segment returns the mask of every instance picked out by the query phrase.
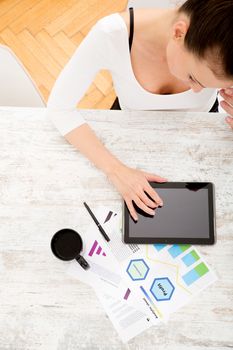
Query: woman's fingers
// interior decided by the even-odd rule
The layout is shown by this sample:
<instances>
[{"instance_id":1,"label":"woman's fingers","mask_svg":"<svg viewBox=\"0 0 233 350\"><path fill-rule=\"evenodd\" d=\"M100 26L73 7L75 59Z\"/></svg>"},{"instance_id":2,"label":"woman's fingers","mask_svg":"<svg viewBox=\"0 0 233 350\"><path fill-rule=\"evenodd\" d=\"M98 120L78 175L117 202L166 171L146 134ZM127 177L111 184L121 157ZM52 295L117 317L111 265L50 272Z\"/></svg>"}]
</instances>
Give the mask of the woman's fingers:
<instances>
[{"instance_id":1,"label":"woman's fingers","mask_svg":"<svg viewBox=\"0 0 233 350\"><path fill-rule=\"evenodd\" d=\"M151 184L147 183L144 189L137 193L134 197L129 200L126 201L126 203L130 212L130 213L136 222L138 220L135 208L134 207L132 201L136 204L138 208L139 208L148 214L154 216L155 212L154 209L158 207L159 205L163 206L163 201L150 185ZM147 196L150 195L151 199Z\"/></svg>"},{"instance_id":2,"label":"woman's fingers","mask_svg":"<svg viewBox=\"0 0 233 350\"><path fill-rule=\"evenodd\" d=\"M228 113L233 116L233 106L232 106L227 102L224 100L225 101L221 101L220 103L223 109Z\"/></svg>"},{"instance_id":3,"label":"woman's fingers","mask_svg":"<svg viewBox=\"0 0 233 350\"><path fill-rule=\"evenodd\" d=\"M161 183L169 181L167 179L154 174L149 173L145 172L144 171L144 175L145 175L147 180L150 181L158 182Z\"/></svg>"},{"instance_id":4,"label":"woman's fingers","mask_svg":"<svg viewBox=\"0 0 233 350\"><path fill-rule=\"evenodd\" d=\"M163 202L162 200L157 193L151 186L148 182L147 182L145 190L152 199L154 201L159 205L163 206ZM168 181L167 179L154 174L149 173L145 172L144 173L145 175L147 180L150 181L158 182L159 183L163 183Z\"/></svg>"},{"instance_id":5,"label":"woman's fingers","mask_svg":"<svg viewBox=\"0 0 233 350\"><path fill-rule=\"evenodd\" d=\"M130 214L133 218L136 222L138 219L138 217L135 209L131 200L129 199L125 199L126 204L129 210Z\"/></svg>"},{"instance_id":6,"label":"woman's fingers","mask_svg":"<svg viewBox=\"0 0 233 350\"><path fill-rule=\"evenodd\" d=\"M154 198L150 196L153 200L150 199L147 195L147 194L145 193L148 193L149 195L148 191L145 192L142 190L140 194L138 194L139 197L143 202L144 203L149 207L152 208L158 207L159 203L154 199L155 197L154 195Z\"/></svg>"},{"instance_id":7,"label":"woman's fingers","mask_svg":"<svg viewBox=\"0 0 233 350\"><path fill-rule=\"evenodd\" d=\"M225 121L226 119L226 121L233 130L233 118L228 116L229 117L226 117Z\"/></svg>"},{"instance_id":8,"label":"woman's fingers","mask_svg":"<svg viewBox=\"0 0 233 350\"><path fill-rule=\"evenodd\" d=\"M224 89L220 90L220 94L224 99L224 100L220 102L221 107L231 116L226 117L226 119L225 119L229 126L233 129L233 92L233 88L227 88L229 89Z\"/></svg>"},{"instance_id":9,"label":"woman's fingers","mask_svg":"<svg viewBox=\"0 0 233 350\"><path fill-rule=\"evenodd\" d=\"M155 211L145 205L140 198L135 196L133 200L137 206L139 208L150 215L154 216L155 212Z\"/></svg>"},{"instance_id":10,"label":"woman's fingers","mask_svg":"<svg viewBox=\"0 0 233 350\"><path fill-rule=\"evenodd\" d=\"M220 103L222 107L229 115L233 116L233 107L229 105L226 101L221 101ZM229 116L227 117L225 118L227 119L225 119L229 126L233 129L233 118Z\"/></svg>"},{"instance_id":11,"label":"woman's fingers","mask_svg":"<svg viewBox=\"0 0 233 350\"><path fill-rule=\"evenodd\" d=\"M138 219L136 208L134 207L134 203L139 208L146 213L150 215L154 215L155 213L154 209L160 205L163 205L162 200L150 185L148 181L161 182L165 182L168 180L156 175L139 170L133 169L123 165L124 166L119 167L117 172L109 175L109 178L114 185L121 194L125 201L131 215L136 222Z\"/></svg>"},{"instance_id":12,"label":"woman's fingers","mask_svg":"<svg viewBox=\"0 0 233 350\"><path fill-rule=\"evenodd\" d=\"M232 117L233 115L233 89L225 89L220 91L220 94L224 99L225 100L220 102L220 103L223 109L224 108Z\"/></svg>"},{"instance_id":13,"label":"woman's fingers","mask_svg":"<svg viewBox=\"0 0 233 350\"><path fill-rule=\"evenodd\" d=\"M227 89L222 89L220 90L220 94L228 103L233 105L233 88L229 88Z\"/></svg>"},{"instance_id":14,"label":"woman's fingers","mask_svg":"<svg viewBox=\"0 0 233 350\"><path fill-rule=\"evenodd\" d=\"M148 182L145 188L146 193L148 194L157 205L161 206L163 205L163 201L157 193L151 186Z\"/></svg>"}]
</instances>

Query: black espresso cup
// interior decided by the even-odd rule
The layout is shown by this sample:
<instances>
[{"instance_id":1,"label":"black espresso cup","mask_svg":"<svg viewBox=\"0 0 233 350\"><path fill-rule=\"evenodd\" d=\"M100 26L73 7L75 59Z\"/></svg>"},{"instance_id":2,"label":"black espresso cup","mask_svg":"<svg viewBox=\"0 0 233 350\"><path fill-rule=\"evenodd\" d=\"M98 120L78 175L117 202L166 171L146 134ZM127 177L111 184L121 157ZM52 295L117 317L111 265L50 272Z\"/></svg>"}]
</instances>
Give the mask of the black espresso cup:
<instances>
[{"instance_id":1,"label":"black espresso cup","mask_svg":"<svg viewBox=\"0 0 233 350\"><path fill-rule=\"evenodd\" d=\"M90 267L88 263L80 254L82 250L83 246L83 244L81 236L75 231L71 229L65 228L67 229L58 230L60 231L56 232L52 238L51 243L51 249L54 255L58 258L64 261L67 261L75 259L80 264L82 268L86 270Z\"/></svg>"}]
</instances>

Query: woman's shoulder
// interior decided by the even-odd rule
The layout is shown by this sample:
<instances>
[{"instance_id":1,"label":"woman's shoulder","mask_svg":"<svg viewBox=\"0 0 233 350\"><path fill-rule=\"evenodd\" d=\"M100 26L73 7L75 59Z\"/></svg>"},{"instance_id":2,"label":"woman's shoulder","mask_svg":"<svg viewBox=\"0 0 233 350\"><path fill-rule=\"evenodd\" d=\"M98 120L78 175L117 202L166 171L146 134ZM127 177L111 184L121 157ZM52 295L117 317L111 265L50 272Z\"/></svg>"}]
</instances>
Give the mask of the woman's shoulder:
<instances>
[{"instance_id":1,"label":"woman's shoulder","mask_svg":"<svg viewBox=\"0 0 233 350\"><path fill-rule=\"evenodd\" d=\"M129 11L127 10L128 11L120 12L119 15L123 20L124 21L127 28L128 34L129 32L130 24Z\"/></svg>"},{"instance_id":2,"label":"woman's shoulder","mask_svg":"<svg viewBox=\"0 0 233 350\"><path fill-rule=\"evenodd\" d=\"M118 32L120 31L124 31L125 29L124 19L122 15L122 13L114 13L104 17L97 21L96 26L101 30L108 34L120 33Z\"/></svg>"},{"instance_id":3,"label":"woman's shoulder","mask_svg":"<svg viewBox=\"0 0 233 350\"><path fill-rule=\"evenodd\" d=\"M111 42L117 43L122 42L122 39L125 40L125 37L128 37L130 30L130 19L129 10L127 9L126 11L114 13L106 16L98 20L95 26L94 26L101 35L105 34L104 35L109 38ZM134 9L134 18L135 16L134 30L135 34L142 32L146 32L150 28L158 14L158 9L154 8L152 9Z\"/></svg>"},{"instance_id":4,"label":"woman's shoulder","mask_svg":"<svg viewBox=\"0 0 233 350\"><path fill-rule=\"evenodd\" d=\"M139 32L147 30L151 28L159 19L160 13L166 9L162 9L154 7L152 8L133 8L134 16L134 30L135 32ZM120 16L123 20L124 21L127 28L128 34L130 31L130 19L129 10L127 9L128 10L119 13Z\"/></svg>"},{"instance_id":5,"label":"woman's shoulder","mask_svg":"<svg viewBox=\"0 0 233 350\"><path fill-rule=\"evenodd\" d=\"M111 14L100 19L97 23L102 29L108 32L111 31L121 30L127 28L128 34L130 30L130 19L129 10L124 10L126 11ZM134 9L134 16L136 20L136 29L140 30L145 28L146 26L150 26L153 22L160 12L160 10L155 8L150 9L146 8L145 9L141 8L139 9Z\"/></svg>"}]
</instances>

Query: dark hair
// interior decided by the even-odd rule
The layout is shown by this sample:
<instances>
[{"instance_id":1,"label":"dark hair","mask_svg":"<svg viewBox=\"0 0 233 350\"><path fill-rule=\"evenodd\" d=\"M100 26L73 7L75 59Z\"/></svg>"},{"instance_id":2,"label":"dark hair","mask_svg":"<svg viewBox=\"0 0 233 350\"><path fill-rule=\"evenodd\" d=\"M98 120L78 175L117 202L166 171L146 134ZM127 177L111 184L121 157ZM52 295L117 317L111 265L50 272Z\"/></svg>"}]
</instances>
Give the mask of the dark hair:
<instances>
[{"instance_id":1,"label":"dark hair","mask_svg":"<svg viewBox=\"0 0 233 350\"><path fill-rule=\"evenodd\" d=\"M233 0L188 0L179 8L178 12L186 13L190 19L190 25L185 37L184 44L187 49L196 55L199 59L206 59L210 58L210 68L218 78L233 78Z\"/></svg>"}]
</instances>

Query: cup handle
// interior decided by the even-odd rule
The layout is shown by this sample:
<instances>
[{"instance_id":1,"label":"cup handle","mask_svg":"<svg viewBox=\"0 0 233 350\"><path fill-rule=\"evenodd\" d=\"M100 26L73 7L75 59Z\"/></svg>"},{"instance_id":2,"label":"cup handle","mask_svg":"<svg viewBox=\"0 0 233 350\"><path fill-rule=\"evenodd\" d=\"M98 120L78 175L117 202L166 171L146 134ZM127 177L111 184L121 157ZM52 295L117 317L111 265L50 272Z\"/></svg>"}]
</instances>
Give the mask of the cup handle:
<instances>
[{"instance_id":1,"label":"cup handle","mask_svg":"<svg viewBox=\"0 0 233 350\"><path fill-rule=\"evenodd\" d=\"M86 260L80 255L79 255L75 258L76 260L80 265L84 270L85 268L85 270L89 268L90 266Z\"/></svg>"}]
</instances>

